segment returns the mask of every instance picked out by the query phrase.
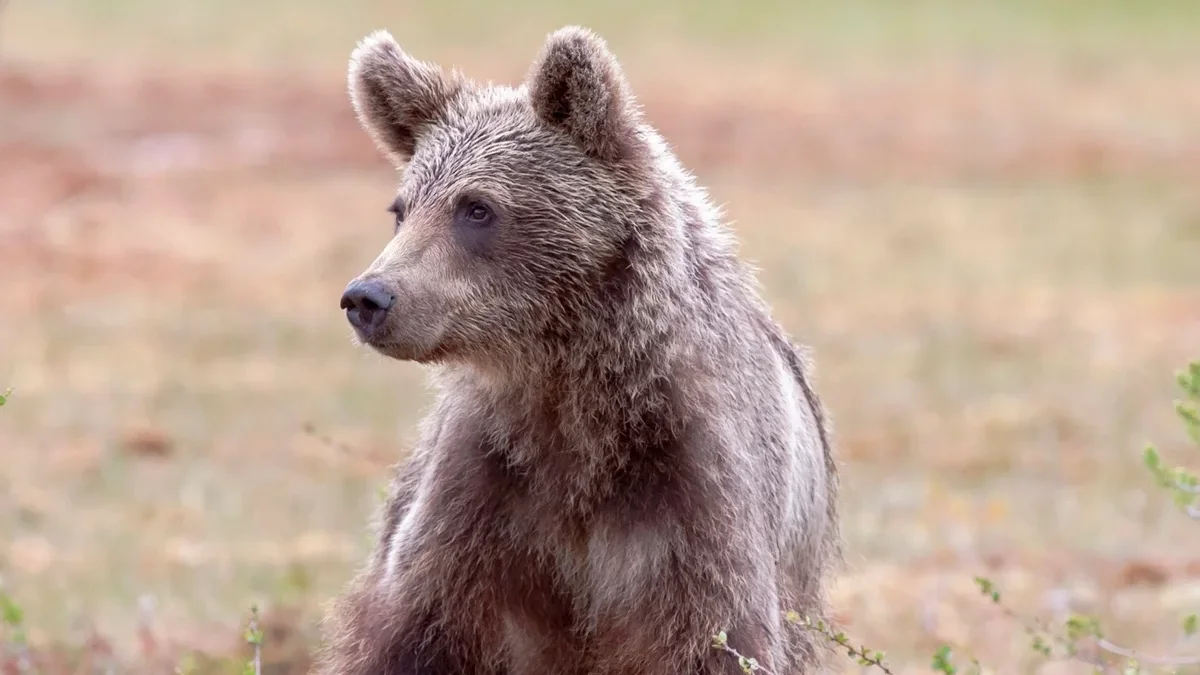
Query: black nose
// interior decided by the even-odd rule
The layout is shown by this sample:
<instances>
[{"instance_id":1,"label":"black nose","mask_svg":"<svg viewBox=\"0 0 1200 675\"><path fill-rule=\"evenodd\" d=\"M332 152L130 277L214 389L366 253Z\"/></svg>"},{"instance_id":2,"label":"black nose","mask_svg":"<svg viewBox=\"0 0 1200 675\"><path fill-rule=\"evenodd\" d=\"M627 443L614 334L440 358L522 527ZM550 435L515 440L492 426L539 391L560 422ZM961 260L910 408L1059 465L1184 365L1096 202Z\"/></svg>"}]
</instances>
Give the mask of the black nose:
<instances>
[{"instance_id":1,"label":"black nose","mask_svg":"<svg viewBox=\"0 0 1200 675\"><path fill-rule=\"evenodd\" d=\"M370 332L379 326L396 299L382 283L376 280L355 280L348 285L341 298L340 307L346 310L347 318L353 326L361 331Z\"/></svg>"}]
</instances>

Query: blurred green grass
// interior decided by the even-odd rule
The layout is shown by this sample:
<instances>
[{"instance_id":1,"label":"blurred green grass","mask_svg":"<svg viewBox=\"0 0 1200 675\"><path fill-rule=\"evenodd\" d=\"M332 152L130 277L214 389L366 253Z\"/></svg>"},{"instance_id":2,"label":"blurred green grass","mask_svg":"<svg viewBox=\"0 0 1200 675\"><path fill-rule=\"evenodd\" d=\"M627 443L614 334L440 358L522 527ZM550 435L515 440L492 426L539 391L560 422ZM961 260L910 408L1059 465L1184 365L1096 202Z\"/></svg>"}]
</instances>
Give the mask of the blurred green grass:
<instances>
[{"instance_id":1,"label":"blurred green grass","mask_svg":"<svg viewBox=\"0 0 1200 675\"><path fill-rule=\"evenodd\" d=\"M42 0L36 3L16 2L8 8L6 48L21 54L57 53L104 60L151 61L231 61L266 66L328 67L346 54L347 46L375 27L387 26L413 48L440 54L498 49L531 52L545 32L565 23L589 24L620 47L684 42L735 50L739 56L766 51L772 59L860 60L955 56L965 58L1016 56L1023 58L1067 57L1088 60L1195 59L1195 35L1200 26L1200 6L1190 0L1089 0L912 0L904 3L887 0L758 0L727 2L685 0L580 2L523 0L501 6L479 0L440 0L436 2L383 2L379 0L348 0L339 4L302 0L160 2L156 0Z\"/></svg>"}]
</instances>

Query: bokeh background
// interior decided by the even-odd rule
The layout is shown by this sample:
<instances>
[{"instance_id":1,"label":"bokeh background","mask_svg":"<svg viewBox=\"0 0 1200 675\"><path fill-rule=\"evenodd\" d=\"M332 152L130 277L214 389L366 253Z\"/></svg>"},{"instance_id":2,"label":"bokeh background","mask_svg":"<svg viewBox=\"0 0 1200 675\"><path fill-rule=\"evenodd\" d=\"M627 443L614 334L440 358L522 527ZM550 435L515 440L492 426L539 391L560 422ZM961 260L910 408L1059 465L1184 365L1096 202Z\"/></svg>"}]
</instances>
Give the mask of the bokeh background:
<instances>
[{"instance_id":1,"label":"bokeh background","mask_svg":"<svg viewBox=\"0 0 1200 675\"><path fill-rule=\"evenodd\" d=\"M548 32L568 22L593 26L611 42L649 116L725 209L781 323L814 351L843 466L842 506L849 563L833 594L842 626L854 639L886 652L896 672L925 672L939 644L970 652L998 673L1035 669L1028 635L976 591L974 575L994 578L1014 612L1055 621L1076 610L1098 614L1116 641L1155 652L1175 649L1179 616L1200 609L1200 537L1140 466L1140 450L1151 440L1178 463L1196 458L1172 412L1173 371L1200 354L1200 4L1194 0L965 0L492 2L343 0L10 0L0 10L0 385L17 389L0 414L0 584L24 609L34 644L93 645L134 672L166 672L181 657L200 669L222 655L246 656L240 633L252 602L268 613L267 664L276 673L302 673L315 619L368 551L367 523L391 464L405 454L431 395L420 370L355 348L337 300L343 287L386 243L395 174L358 128L344 90L347 58L359 37L384 26L411 52L484 80L519 82Z\"/></svg>"}]
</instances>

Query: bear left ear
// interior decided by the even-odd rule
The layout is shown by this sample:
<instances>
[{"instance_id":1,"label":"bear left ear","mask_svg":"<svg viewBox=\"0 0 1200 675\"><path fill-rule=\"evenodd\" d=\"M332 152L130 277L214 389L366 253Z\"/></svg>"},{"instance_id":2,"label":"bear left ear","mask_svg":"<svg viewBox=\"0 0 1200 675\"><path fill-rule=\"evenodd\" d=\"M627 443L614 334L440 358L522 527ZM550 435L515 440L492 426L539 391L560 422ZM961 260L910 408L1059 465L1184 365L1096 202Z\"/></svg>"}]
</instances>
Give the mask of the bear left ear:
<instances>
[{"instance_id":1,"label":"bear left ear","mask_svg":"<svg viewBox=\"0 0 1200 675\"><path fill-rule=\"evenodd\" d=\"M577 26L566 26L549 35L527 78L527 82L534 111L543 122L566 132L588 155L605 160L615 160L625 156L634 137L637 121L632 96L620 66L603 39L590 30Z\"/></svg>"}]
</instances>

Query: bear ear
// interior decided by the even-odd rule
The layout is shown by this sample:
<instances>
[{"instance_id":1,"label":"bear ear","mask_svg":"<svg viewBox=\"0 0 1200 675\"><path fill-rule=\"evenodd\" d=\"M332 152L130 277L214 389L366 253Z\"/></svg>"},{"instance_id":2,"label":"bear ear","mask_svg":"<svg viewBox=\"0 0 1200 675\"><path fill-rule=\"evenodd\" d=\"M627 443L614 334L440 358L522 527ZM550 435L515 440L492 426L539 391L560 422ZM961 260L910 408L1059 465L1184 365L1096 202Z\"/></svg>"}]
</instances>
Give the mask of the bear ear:
<instances>
[{"instance_id":1,"label":"bear ear","mask_svg":"<svg viewBox=\"0 0 1200 675\"><path fill-rule=\"evenodd\" d=\"M364 38L353 52L349 61L348 83L349 95L359 122L382 152L398 165L406 163L413 155L417 139L424 128L436 119L461 86L458 76L447 76L436 66L416 59L405 53L387 31L379 30Z\"/></svg>"},{"instance_id":2,"label":"bear ear","mask_svg":"<svg viewBox=\"0 0 1200 675\"><path fill-rule=\"evenodd\" d=\"M636 116L631 93L621 68L603 39L590 30L577 26L566 26L549 35L527 78L528 89L534 111L544 123L564 131L590 155L599 159L616 160L626 154L636 129Z\"/></svg>"}]
</instances>

